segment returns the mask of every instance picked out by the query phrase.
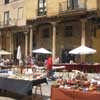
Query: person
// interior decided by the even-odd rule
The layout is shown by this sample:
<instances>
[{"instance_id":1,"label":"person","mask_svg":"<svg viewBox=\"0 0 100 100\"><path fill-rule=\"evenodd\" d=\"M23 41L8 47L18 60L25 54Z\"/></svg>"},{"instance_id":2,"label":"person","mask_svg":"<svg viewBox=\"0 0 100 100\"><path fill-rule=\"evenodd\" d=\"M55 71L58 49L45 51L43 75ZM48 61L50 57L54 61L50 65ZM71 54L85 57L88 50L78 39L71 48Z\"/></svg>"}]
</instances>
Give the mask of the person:
<instances>
[{"instance_id":1,"label":"person","mask_svg":"<svg viewBox=\"0 0 100 100\"><path fill-rule=\"evenodd\" d=\"M47 77L50 79L54 79L53 75L52 62L52 57L50 55L47 60L46 65L47 69L46 67L47 71Z\"/></svg>"},{"instance_id":2,"label":"person","mask_svg":"<svg viewBox=\"0 0 100 100\"><path fill-rule=\"evenodd\" d=\"M57 56L55 59L55 63L54 61L55 64L59 64L60 60L59 56L58 58Z\"/></svg>"}]
</instances>

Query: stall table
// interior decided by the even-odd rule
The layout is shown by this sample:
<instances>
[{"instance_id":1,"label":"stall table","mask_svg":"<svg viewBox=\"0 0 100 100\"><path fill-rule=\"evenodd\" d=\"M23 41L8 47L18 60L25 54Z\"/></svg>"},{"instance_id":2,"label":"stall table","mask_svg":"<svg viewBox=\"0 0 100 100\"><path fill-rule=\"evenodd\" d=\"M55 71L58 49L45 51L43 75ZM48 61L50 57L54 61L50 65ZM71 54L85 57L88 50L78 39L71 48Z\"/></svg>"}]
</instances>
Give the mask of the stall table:
<instances>
[{"instance_id":1,"label":"stall table","mask_svg":"<svg viewBox=\"0 0 100 100\"><path fill-rule=\"evenodd\" d=\"M16 93L24 95L28 95L32 94L32 87L43 83L47 83L47 82L46 78L38 79L30 81L31 80L24 80L16 79L8 78L0 77L0 89L3 90L4 90Z\"/></svg>"},{"instance_id":2,"label":"stall table","mask_svg":"<svg viewBox=\"0 0 100 100\"><path fill-rule=\"evenodd\" d=\"M51 100L99 100L100 98L100 92L94 91L88 92L84 92L79 90L75 90L67 89L57 88L53 86L52 85L51 92Z\"/></svg>"},{"instance_id":3,"label":"stall table","mask_svg":"<svg viewBox=\"0 0 100 100\"><path fill-rule=\"evenodd\" d=\"M53 67L56 67L65 66L65 67L61 69L65 69L69 71L76 70L78 70L86 72L94 72L99 73L100 71L100 64L54 64Z\"/></svg>"}]
</instances>

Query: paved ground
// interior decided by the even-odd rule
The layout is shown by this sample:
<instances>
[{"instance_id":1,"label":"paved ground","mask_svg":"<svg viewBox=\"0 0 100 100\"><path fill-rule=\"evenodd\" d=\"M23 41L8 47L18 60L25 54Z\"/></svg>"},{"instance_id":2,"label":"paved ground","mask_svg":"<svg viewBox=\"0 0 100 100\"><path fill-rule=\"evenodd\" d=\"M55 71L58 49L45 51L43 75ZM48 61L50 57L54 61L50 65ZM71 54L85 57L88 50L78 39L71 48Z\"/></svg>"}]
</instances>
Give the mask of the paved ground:
<instances>
[{"instance_id":1,"label":"paved ground","mask_svg":"<svg viewBox=\"0 0 100 100\"><path fill-rule=\"evenodd\" d=\"M35 92L33 88L33 95L34 96L24 96L12 93L8 92L4 92L0 93L0 100L32 100L32 97L33 97L33 100L50 100L51 86L51 85L53 82L52 81L48 81L48 84L42 84L42 95L41 97L39 89L37 95L34 94L34 93Z\"/></svg>"}]
</instances>

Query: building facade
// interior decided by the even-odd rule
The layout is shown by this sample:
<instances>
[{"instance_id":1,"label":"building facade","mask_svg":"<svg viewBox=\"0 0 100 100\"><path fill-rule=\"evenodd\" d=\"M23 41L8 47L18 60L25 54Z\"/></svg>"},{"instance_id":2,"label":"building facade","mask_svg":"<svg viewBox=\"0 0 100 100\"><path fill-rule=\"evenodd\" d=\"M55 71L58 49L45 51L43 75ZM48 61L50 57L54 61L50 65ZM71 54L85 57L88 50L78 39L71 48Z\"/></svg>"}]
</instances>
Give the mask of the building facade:
<instances>
[{"instance_id":1,"label":"building facade","mask_svg":"<svg viewBox=\"0 0 100 100\"><path fill-rule=\"evenodd\" d=\"M26 5L25 1L26 2L25 0L0 0L0 30L1 36L0 40L1 38L0 46L1 44L1 49L6 49L8 51L13 52L11 53L16 55L16 53L18 45L20 45L22 50L22 54L25 55L23 54L27 55L28 37L27 32L28 34L28 29L26 27L26 18L28 17L25 11L27 11L24 9L27 9L25 3Z\"/></svg>"},{"instance_id":2,"label":"building facade","mask_svg":"<svg viewBox=\"0 0 100 100\"><path fill-rule=\"evenodd\" d=\"M99 0L0 0L0 23L1 21L0 27L0 31L1 35L0 39L1 43L0 48L2 48L12 52L12 53L16 55L16 52L18 45L21 45L22 53L25 56L29 55L28 54L32 55L32 49L43 47L52 51L53 52L52 54L54 60L55 56L60 56L62 55L62 51L65 49L68 51L72 49L81 45L81 36L84 29L82 28L85 23L86 42L85 42L89 47L93 47L97 50L97 54L93 57L94 60L96 57L96 62L99 62L100 56L99 58L100 51L98 47L100 39L99 38L99 29L95 23L95 19L98 15L99 17ZM86 59L91 61L93 59ZM87 58L91 58L92 57L85 57Z\"/></svg>"}]
</instances>

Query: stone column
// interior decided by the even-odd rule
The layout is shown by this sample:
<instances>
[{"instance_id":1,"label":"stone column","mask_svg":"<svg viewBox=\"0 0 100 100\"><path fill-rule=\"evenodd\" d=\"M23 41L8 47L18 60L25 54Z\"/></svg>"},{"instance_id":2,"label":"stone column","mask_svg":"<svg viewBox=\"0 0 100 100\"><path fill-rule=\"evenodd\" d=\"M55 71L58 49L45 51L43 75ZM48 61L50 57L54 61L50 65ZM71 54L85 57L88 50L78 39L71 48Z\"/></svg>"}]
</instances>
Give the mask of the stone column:
<instances>
[{"instance_id":1,"label":"stone column","mask_svg":"<svg viewBox=\"0 0 100 100\"><path fill-rule=\"evenodd\" d=\"M82 19L81 21L82 25L82 34L81 41L81 45L85 45L85 32L86 28L85 30L86 19Z\"/></svg>"},{"instance_id":2,"label":"stone column","mask_svg":"<svg viewBox=\"0 0 100 100\"><path fill-rule=\"evenodd\" d=\"M2 49L2 35L1 37L2 34L0 30L0 49Z\"/></svg>"},{"instance_id":3,"label":"stone column","mask_svg":"<svg viewBox=\"0 0 100 100\"><path fill-rule=\"evenodd\" d=\"M81 45L85 46L85 36L86 30L85 26L86 22L86 19L81 19L82 27L82 32L81 41ZM81 63L84 63L85 61L85 55L81 55Z\"/></svg>"},{"instance_id":4,"label":"stone column","mask_svg":"<svg viewBox=\"0 0 100 100\"><path fill-rule=\"evenodd\" d=\"M13 33L11 32L7 34L11 35L9 37L10 46L9 51L13 54ZM10 59L11 57L12 55L10 55Z\"/></svg>"},{"instance_id":5,"label":"stone column","mask_svg":"<svg viewBox=\"0 0 100 100\"><path fill-rule=\"evenodd\" d=\"M32 48L33 36L33 30L31 26L30 29L30 56L32 56L32 52L33 46Z\"/></svg>"},{"instance_id":6,"label":"stone column","mask_svg":"<svg viewBox=\"0 0 100 100\"><path fill-rule=\"evenodd\" d=\"M54 61L56 56L56 22L53 22L51 23L53 27L53 32L52 37L53 35L52 40L52 61L54 65Z\"/></svg>"},{"instance_id":7,"label":"stone column","mask_svg":"<svg viewBox=\"0 0 100 100\"><path fill-rule=\"evenodd\" d=\"M12 31L11 36L11 52L14 53L14 33Z\"/></svg>"},{"instance_id":8,"label":"stone column","mask_svg":"<svg viewBox=\"0 0 100 100\"><path fill-rule=\"evenodd\" d=\"M27 32L24 32L25 36L25 55L27 58L28 48L28 36Z\"/></svg>"}]
</instances>

